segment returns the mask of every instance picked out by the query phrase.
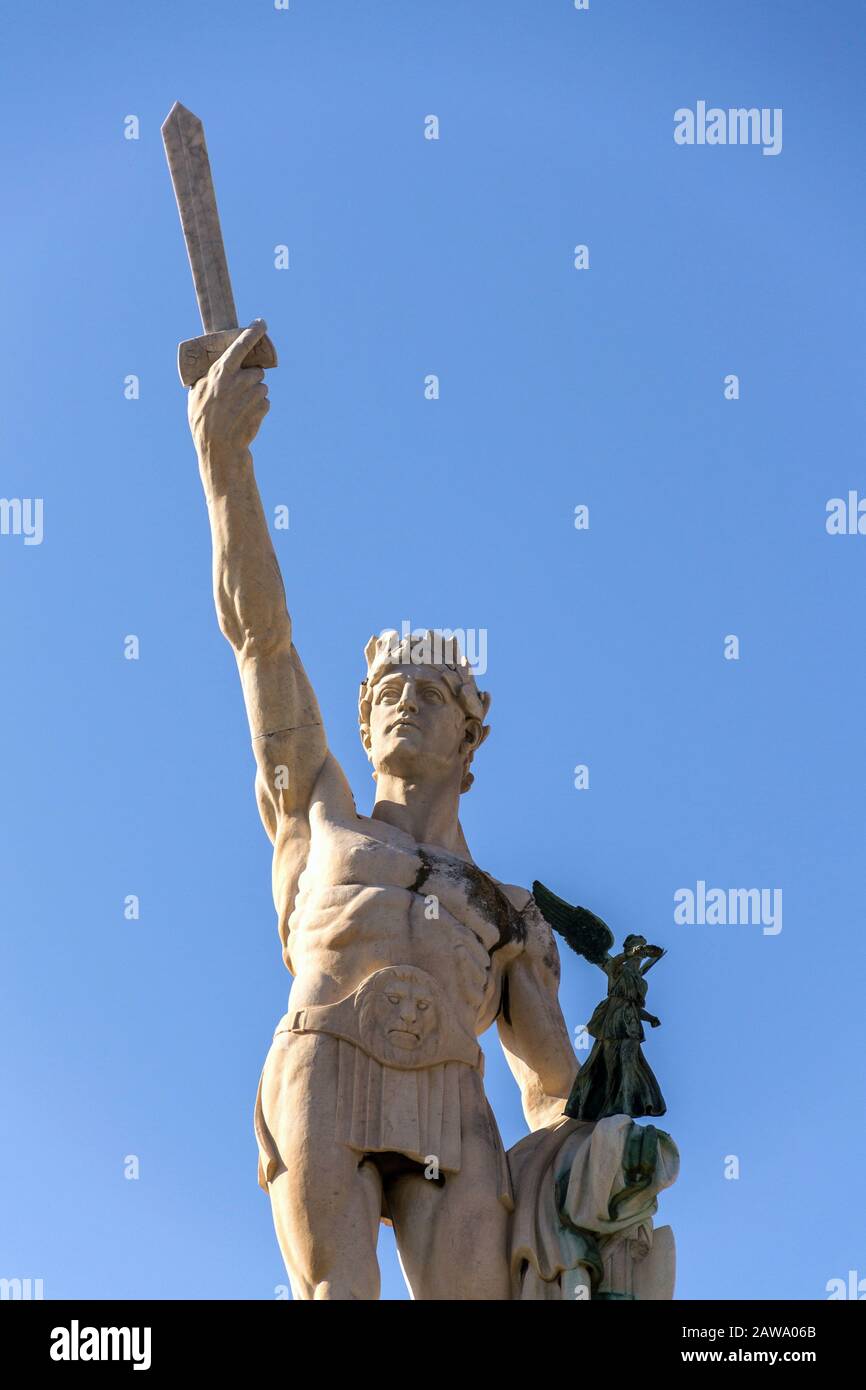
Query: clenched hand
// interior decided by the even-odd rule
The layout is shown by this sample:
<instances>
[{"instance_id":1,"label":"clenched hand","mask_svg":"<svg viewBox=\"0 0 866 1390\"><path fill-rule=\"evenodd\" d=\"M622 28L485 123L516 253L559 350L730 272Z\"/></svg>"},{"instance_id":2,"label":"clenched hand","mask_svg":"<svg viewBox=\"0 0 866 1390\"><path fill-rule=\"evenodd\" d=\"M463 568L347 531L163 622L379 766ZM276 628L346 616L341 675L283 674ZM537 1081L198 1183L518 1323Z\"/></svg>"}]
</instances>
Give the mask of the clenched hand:
<instances>
[{"instance_id":1,"label":"clenched hand","mask_svg":"<svg viewBox=\"0 0 866 1390\"><path fill-rule=\"evenodd\" d=\"M190 388L188 402L188 417L196 449L202 458L215 452L247 449L252 442L269 407L263 369L259 367L244 368L242 364L252 348L266 332L266 323L261 318L246 328L214 364L205 376Z\"/></svg>"}]
</instances>

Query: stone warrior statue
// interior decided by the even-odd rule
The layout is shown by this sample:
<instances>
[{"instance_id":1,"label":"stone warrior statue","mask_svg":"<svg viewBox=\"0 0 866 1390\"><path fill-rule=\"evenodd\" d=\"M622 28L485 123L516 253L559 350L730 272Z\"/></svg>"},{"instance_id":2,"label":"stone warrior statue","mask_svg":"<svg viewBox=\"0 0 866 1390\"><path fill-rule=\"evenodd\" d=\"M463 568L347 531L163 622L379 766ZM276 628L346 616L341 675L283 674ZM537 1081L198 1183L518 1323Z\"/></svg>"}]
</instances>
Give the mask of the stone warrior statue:
<instances>
[{"instance_id":1,"label":"stone warrior statue","mask_svg":"<svg viewBox=\"0 0 866 1390\"><path fill-rule=\"evenodd\" d=\"M474 864L459 823L459 798L472 784L470 765L487 732L488 695L481 693L454 641L399 639L394 631L369 640L359 702L360 734L374 768L377 792L371 816L359 815L346 778L328 748L317 702L294 643L283 586L253 473L250 446L269 407L263 369L277 363L262 321L241 332L231 289L202 122L176 102L161 128L205 332L181 344L177 356L211 522L215 598L219 623L237 658L257 766L256 799L274 850L272 881L285 963L294 976L287 1012L278 1025L261 1076L255 1112L260 1184L267 1190L294 1296L299 1299L375 1299L378 1295L377 1233L380 1220L392 1223L405 1276L415 1299L560 1299L566 1297L671 1297L674 1265L668 1229L652 1234L657 1192L676 1177L677 1155L669 1137L620 1113L589 1122L562 1114L578 1068L558 1002L558 954L551 931L528 891L496 882ZM485 1094L479 1037L495 1020L531 1133L506 1155Z\"/></svg>"},{"instance_id":2,"label":"stone warrior statue","mask_svg":"<svg viewBox=\"0 0 866 1390\"><path fill-rule=\"evenodd\" d=\"M188 408L212 530L214 593L219 624L237 658L257 767L255 796L273 848L273 890L285 963L295 980L264 1065L255 1112L261 1185L266 1189L295 1299L376 1299L380 1284L376 1250L379 1221L392 1223L405 1276L415 1299L456 1300L617 1296L671 1297L673 1251L663 1242L651 1253L655 1194L676 1177L676 1150L666 1135L655 1141L648 1166L646 1134L625 1114L588 1124L562 1115L579 1068L558 1001L559 961L553 934L527 890L496 881L474 864L459 821L459 799L471 786L473 757L488 733L489 694L481 693L454 640L370 638L359 699L360 732L377 780L372 814L360 815L346 778L329 749L317 701L294 642L284 589L255 480L250 447L269 406L262 367L242 365L266 332L261 320L241 333L189 391ZM480 1036L495 1020L531 1134L506 1155L484 1088Z\"/></svg>"}]
</instances>

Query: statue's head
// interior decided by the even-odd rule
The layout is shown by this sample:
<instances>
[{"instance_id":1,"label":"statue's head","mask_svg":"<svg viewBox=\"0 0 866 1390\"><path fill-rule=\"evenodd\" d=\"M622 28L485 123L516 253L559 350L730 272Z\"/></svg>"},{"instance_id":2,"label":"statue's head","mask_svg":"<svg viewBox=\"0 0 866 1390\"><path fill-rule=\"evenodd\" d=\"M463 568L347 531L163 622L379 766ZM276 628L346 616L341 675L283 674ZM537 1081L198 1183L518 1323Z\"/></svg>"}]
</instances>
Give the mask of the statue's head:
<instances>
[{"instance_id":1,"label":"statue's head","mask_svg":"<svg viewBox=\"0 0 866 1390\"><path fill-rule=\"evenodd\" d=\"M460 791L468 790L474 779L469 769L474 753L490 732L484 721L490 705L490 694L479 691L470 668L454 636L430 631L402 637L392 629L370 639L366 647L367 675L359 690L359 721L361 738L374 769L374 777L380 772L417 781L445 776L458 765L461 771Z\"/></svg>"},{"instance_id":2,"label":"statue's head","mask_svg":"<svg viewBox=\"0 0 866 1390\"><path fill-rule=\"evenodd\" d=\"M647 943L647 939L640 935L631 934L624 939L623 946L623 951L628 956L634 955L642 949Z\"/></svg>"}]
</instances>

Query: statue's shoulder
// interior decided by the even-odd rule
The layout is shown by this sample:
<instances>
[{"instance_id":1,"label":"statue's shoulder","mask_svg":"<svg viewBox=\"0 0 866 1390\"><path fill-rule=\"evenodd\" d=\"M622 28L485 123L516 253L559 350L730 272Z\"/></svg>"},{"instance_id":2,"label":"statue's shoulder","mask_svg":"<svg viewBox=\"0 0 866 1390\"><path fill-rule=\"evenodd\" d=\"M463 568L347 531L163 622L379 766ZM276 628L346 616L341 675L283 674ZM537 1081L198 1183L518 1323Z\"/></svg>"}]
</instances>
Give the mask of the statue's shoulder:
<instances>
[{"instance_id":1,"label":"statue's shoulder","mask_svg":"<svg viewBox=\"0 0 866 1390\"><path fill-rule=\"evenodd\" d=\"M521 886L497 881L497 886L521 919L526 940L534 939L542 941L546 944L552 937L551 929L538 907L531 891Z\"/></svg>"},{"instance_id":2,"label":"statue's shoulder","mask_svg":"<svg viewBox=\"0 0 866 1390\"><path fill-rule=\"evenodd\" d=\"M497 881L497 886L519 915L521 926L522 954L530 960L541 960L559 977L559 955L553 931L538 907L531 891L523 887Z\"/></svg>"},{"instance_id":3,"label":"statue's shoulder","mask_svg":"<svg viewBox=\"0 0 866 1390\"><path fill-rule=\"evenodd\" d=\"M530 891L520 886L502 882L498 880L494 880L498 888L517 912L522 914L529 906L533 896Z\"/></svg>"}]
</instances>

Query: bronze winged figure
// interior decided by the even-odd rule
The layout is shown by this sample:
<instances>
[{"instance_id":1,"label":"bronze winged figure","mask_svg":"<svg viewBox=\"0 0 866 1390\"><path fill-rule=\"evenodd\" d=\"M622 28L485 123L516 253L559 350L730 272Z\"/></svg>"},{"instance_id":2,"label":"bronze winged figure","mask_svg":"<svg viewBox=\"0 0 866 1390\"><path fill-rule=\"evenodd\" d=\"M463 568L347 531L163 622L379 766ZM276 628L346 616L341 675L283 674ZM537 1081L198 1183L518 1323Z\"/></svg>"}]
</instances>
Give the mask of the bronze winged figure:
<instances>
[{"instance_id":1,"label":"bronze winged figure","mask_svg":"<svg viewBox=\"0 0 866 1390\"><path fill-rule=\"evenodd\" d=\"M536 880L532 886L535 903L551 927L561 935L573 950L604 971L608 982L607 996L595 1009L586 1029L595 1040L589 1057L579 1071L564 1110L572 1118L593 1121L621 1113L633 1118L664 1115L666 1105L654 1073L644 1057L641 1044L645 1039L643 1021L657 1028L661 1021L644 1008L647 991L646 973L666 952L639 935L627 935L620 954L610 955L615 935L603 920L584 907L570 905Z\"/></svg>"}]
</instances>

